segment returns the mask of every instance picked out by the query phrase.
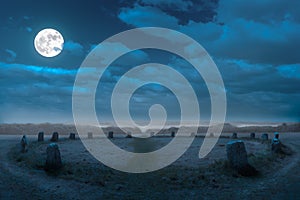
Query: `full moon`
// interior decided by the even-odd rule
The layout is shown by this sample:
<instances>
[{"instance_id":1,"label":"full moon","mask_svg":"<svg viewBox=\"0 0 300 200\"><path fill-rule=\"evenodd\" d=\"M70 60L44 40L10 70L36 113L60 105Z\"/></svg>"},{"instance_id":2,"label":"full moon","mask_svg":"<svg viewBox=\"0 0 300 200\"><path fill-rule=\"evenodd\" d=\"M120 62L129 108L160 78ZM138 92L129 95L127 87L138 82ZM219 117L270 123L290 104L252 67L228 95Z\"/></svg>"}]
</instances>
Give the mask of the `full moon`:
<instances>
[{"instance_id":1,"label":"full moon","mask_svg":"<svg viewBox=\"0 0 300 200\"><path fill-rule=\"evenodd\" d=\"M64 42L63 36L56 30L48 28L40 31L36 36L34 40L34 45L37 52L41 55L45 57L53 57L58 55L62 51Z\"/></svg>"}]
</instances>

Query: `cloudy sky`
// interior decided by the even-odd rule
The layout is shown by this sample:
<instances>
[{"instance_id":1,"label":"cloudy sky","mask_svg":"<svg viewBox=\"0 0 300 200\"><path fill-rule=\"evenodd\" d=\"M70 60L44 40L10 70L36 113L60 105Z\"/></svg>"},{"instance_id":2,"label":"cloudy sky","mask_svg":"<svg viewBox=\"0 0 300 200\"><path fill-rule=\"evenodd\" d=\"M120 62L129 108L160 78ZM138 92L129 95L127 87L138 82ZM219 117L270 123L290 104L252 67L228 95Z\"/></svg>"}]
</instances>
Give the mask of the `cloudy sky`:
<instances>
[{"instance_id":1,"label":"cloudy sky","mask_svg":"<svg viewBox=\"0 0 300 200\"><path fill-rule=\"evenodd\" d=\"M76 75L81 64L90 51L107 38L120 32L139 27L162 27L172 29L185 34L200 43L214 60L222 76L226 90L227 102L227 121L291 122L300 120L300 1L296 0L285 1L281 0L213 0L209 1L199 0L151 0L73 1L25 1L10 0L0 6L0 123L49 122L72 123L72 91ZM189 80L198 98L201 112L201 120L209 121L211 104L205 82L189 63L182 58L169 52L152 49L142 49L124 55L111 64L98 85L96 100L96 109L102 121L112 121L110 103L112 90L122 75L134 66L151 62L162 63L175 69ZM148 110L152 104L160 104L165 107L169 120L180 120L180 105L173 93L165 87L155 84L148 84L138 89L133 95L130 102L130 111L134 120L149 120ZM60 55L52 58L43 57L36 52L33 42L36 34L44 28L54 28L63 35L65 42L63 50ZM148 76L156 76L150 71Z\"/></svg>"}]
</instances>

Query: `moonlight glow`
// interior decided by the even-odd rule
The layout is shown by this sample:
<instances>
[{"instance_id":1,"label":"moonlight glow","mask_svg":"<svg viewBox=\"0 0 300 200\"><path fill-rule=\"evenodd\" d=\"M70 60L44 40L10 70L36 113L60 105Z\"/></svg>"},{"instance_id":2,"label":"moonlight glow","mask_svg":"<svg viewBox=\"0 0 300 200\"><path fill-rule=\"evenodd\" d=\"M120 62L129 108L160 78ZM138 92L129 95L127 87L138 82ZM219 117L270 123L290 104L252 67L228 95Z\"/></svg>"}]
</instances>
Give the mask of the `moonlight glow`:
<instances>
[{"instance_id":1,"label":"moonlight glow","mask_svg":"<svg viewBox=\"0 0 300 200\"><path fill-rule=\"evenodd\" d=\"M63 36L56 30L48 28L49 29L44 29L39 32L36 36L34 41L34 45L37 52L43 56L46 57L53 57L58 55L62 51L64 42Z\"/></svg>"}]
</instances>

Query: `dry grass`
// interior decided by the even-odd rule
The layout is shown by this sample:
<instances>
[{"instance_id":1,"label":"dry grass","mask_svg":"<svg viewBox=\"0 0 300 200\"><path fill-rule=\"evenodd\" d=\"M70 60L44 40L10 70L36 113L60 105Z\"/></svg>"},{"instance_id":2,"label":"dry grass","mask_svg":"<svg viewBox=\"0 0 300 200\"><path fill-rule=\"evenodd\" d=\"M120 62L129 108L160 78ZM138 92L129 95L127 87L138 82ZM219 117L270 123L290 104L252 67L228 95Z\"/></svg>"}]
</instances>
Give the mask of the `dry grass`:
<instances>
[{"instance_id":1,"label":"dry grass","mask_svg":"<svg viewBox=\"0 0 300 200\"><path fill-rule=\"evenodd\" d=\"M226 159L218 160L206 167L192 167L171 165L163 169L157 171L144 174L133 174L125 173L114 170L99 163L90 163L83 158L81 161L63 160L63 168L55 173L48 173L48 175L67 180L75 180L82 183L98 186L105 189L105 195L109 198L114 199L118 199L122 192L122 198L126 199L127 191L129 199L132 191L140 198L146 197L148 198L153 197L170 198L170 196L178 194L174 191L181 191L180 195L201 189L204 194L214 192L214 190L221 190L225 193L223 197L230 197L232 190L236 189L241 184L247 185L251 183L260 181L269 176L279 165L275 164L282 161L287 155L273 155L268 147L264 152L257 153L248 155L249 163L257 169L260 173L258 176L250 178L240 176L237 172L231 169ZM20 153L19 144L12 148L9 154L10 158L19 166L31 170L43 170L46 158L46 148L49 142L31 142L28 147L28 152L24 153ZM61 140L58 145L63 145L64 142L73 142Z\"/></svg>"}]
</instances>

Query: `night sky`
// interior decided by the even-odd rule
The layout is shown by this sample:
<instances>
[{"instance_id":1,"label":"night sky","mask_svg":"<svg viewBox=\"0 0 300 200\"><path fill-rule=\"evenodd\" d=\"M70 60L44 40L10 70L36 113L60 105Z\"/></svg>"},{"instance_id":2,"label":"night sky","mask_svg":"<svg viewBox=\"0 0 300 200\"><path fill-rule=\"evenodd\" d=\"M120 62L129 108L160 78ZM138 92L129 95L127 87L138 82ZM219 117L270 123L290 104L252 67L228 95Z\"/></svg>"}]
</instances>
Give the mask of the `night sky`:
<instances>
[{"instance_id":1,"label":"night sky","mask_svg":"<svg viewBox=\"0 0 300 200\"><path fill-rule=\"evenodd\" d=\"M72 90L77 71L84 59L95 46L107 38L122 31L134 28L151 26L169 28L184 33L199 42L211 56L217 65L222 76L226 88L227 102L227 121L276 122L300 122L300 1L296 0L285 1L281 0L215 0L209 1L165 0L59 1L1 1L0 17L0 123L36 123L49 122L72 123ZM137 65L150 62L162 63L170 66L182 73L191 83L198 97L201 111L201 119L205 121L210 118L210 102L207 89L200 75L182 58L170 53L152 49L134 51L112 63L98 88L96 98L96 107L102 114L101 118L111 122L110 95L116 82L129 69ZM148 108L155 103L160 103L166 108L169 120L178 120L180 116L177 99L167 88L151 83L141 88L132 96L131 113L134 120L149 120ZM54 28L63 35L65 42L62 53L52 58L41 57L35 49L33 42L37 33L44 28Z\"/></svg>"}]
</instances>

